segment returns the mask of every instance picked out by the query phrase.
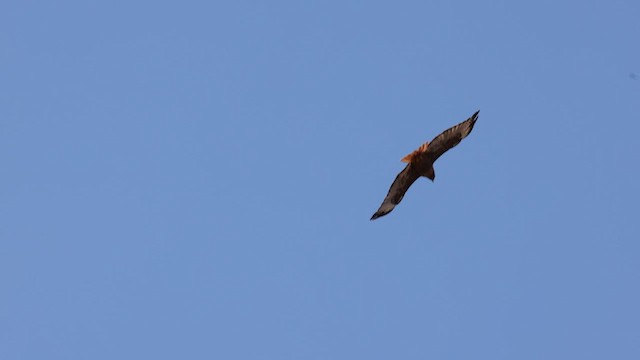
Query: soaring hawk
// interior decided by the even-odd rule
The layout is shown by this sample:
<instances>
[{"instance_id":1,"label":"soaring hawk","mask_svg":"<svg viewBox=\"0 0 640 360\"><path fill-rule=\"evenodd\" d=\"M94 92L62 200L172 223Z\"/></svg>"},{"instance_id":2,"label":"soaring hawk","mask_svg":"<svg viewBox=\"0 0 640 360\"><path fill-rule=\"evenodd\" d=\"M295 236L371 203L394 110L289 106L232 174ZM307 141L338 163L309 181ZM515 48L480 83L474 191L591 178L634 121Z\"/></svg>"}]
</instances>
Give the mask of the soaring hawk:
<instances>
[{"instance_id":1,"label":"soaring hawk","mask_svg":"<svg viewBox=\"0 0 640 360\"><path fill-rule=\"evenodd\" d=\"M479 110L468 119L446 130L436 137L430 142L426 142L413 152L400 160L409 164L398 174L390 188L383 202L377 211L371 218L372 221L391 212L397 204L399 204L408 189L420 176L424 176L434 181L435 175L433 164L444 153L458 144L471 132L478 117Z\"/></svg>"}]
</instances>

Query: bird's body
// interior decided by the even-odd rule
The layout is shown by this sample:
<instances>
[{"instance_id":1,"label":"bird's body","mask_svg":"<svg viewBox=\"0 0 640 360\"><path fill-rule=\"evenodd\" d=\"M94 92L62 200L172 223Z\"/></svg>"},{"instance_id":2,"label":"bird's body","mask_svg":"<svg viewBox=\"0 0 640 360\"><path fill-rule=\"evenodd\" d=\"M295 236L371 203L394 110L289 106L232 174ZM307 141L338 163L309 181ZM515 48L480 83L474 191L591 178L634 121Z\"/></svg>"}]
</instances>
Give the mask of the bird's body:
<instances>
[{"instance_id":1,"label":"bird's body","mask_svg":"<svg viewBox=\"0 0 640 360\"><path fill-rule=\"evenodd\" d=\"M458 144L471 132L479 114L479 110L468 119L446 130L442 133L434 138L431 142L426 142L417 149L400 160L408 163L404 169L399 173L391 186L387 195L377 212L372 216L371 221L389 213L400 202L411 185L421 176L427 177L434 182L435 176L435 172L433 166L434 162L444 153Z\"/></svg>"}]
</instances>

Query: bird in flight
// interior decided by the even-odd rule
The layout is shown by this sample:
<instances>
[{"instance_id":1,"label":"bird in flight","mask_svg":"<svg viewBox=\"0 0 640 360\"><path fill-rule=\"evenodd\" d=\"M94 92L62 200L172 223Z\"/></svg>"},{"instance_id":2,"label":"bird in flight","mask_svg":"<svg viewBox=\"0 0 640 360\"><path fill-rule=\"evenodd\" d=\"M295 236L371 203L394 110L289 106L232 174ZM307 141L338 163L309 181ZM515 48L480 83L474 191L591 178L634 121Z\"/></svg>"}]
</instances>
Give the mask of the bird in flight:
<instances>
[{"instance_id":1,"label":"bird in flight","mask_svg":"<svg viewBox=\"0 0 640 360\"><path fill-rule=\"evenodd\" d=\"M400 202L409 188L420 176L424 176L434 181L435 175L433 164L444 153L458 144L471 132L478 117L479 110L468 119L446 130L437 136L430 142L426 142L417 149L400 160L408 164L396 177L379 209L373 215L370 220L374 220L391 212Z\"/></svg>"}]
</instances>

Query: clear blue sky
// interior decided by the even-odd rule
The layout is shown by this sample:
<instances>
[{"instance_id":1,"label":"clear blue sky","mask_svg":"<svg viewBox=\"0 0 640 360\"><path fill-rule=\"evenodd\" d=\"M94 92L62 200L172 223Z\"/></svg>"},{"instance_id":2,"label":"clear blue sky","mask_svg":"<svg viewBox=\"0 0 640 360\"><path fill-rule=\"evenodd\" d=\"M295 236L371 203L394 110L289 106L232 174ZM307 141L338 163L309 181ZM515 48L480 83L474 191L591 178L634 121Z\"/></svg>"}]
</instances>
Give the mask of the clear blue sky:
<instances>
[{"instance_id":1,"label":"clear blue sky","mask_svg":"<svg viewBox=\"0 0 640 360\"><path fill-rule=\"evenodd\" d=\"M640 116L640 1L395 1L8 1L0 6L0 358L5 359L605 359L640 359L640 158L638 154ZM436 163L436 182L420 179L391 215L369 222L402 165L399 159L445 129L481 109L474 133Z\"/></svg>"}]
</instances>

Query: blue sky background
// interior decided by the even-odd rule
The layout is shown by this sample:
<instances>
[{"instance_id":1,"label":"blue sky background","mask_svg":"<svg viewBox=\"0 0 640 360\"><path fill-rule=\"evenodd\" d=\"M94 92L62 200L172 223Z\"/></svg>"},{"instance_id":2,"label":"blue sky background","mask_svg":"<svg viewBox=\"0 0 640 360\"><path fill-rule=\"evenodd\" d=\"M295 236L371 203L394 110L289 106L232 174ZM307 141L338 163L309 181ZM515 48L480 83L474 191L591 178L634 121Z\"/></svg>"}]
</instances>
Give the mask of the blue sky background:
<instances>
[{"instance_id":1,"label":"blue sky background","mask_svg":"<svg viewBox=\"0 0 640 360\"><path fill-rule=\"evenodd\" d=\"M639 359L640 351L640 255L638 134L640 119L640 2L634 0L509 2L441 1L185 1L7 1L0 7L0 359ZM445 129L482 110L473 133L436 163L436 182L419 179L393 213L374 222L369 221L402 166L399 159Z\"/></svg>"}]
</instances>

